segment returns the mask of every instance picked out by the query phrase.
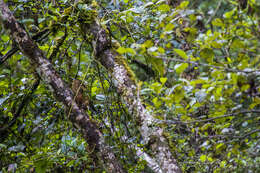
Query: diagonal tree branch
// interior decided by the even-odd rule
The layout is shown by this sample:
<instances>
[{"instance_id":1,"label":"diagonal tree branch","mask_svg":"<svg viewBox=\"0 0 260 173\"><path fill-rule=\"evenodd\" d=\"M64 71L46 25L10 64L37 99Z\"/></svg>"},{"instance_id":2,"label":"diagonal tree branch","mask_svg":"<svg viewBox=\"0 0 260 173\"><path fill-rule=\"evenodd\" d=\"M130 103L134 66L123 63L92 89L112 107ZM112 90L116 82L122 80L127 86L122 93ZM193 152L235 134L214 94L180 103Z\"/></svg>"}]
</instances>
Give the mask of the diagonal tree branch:
<instances>
[{"instance_id":1,"label":"diagonal tree branch","mask_svg":"<svg viewBox=\"0 0 260 173\"><path fill-rule=\"evenodd\" d=\"M82 24L81 28L85 29L85 33L91 33L95 39L93 41L93 46L96 58L112 75L114 79L114 82L120 94L123 101L129 109L130 113L132 114L139 125L139 129L143 139L144 144L148 147L154 160L156 160L157 164L156 169L154 167L150 167L155 173L159 169L166 173L180 173L181 171L176 161L171 152L167 139L164 135L164 132L162 128L154 126L154 119L152 114L146 109L142 103L138 93L138 89L133 72L131 70L126 63L123 57L122 57L113 49L111 45L111 41L109 36L105 29L103 28L94 20L91 24ZM148 164L150 162L147 160Z\"/></svg>"},{"instance_id":2,"label":"diagonal tree branch","mask_svg":"<svg viewBox=\"0 0 260 173\"><path fill-rule=\"evenodd\" d=\"M16 53L19 49L15 44L14 47L10 50L3 56L1 57L0 61L0 65L2 65L5 61ZM40 32L33 36L32 35L32 39L36 41L36 42L40 42L40 41L45 38L50 34L48 33L49 31L48 27L46 30L45 28L42 32L41 30ZM44 35L45 34L47 35Z\"/></svg>"},{"instance_id":3,"label":"diagonal tree branch","mask_svg":"<svg viewBox=\"0 0 260 173\"><path fill-rule=\"evenodd\" d=\"M3 56L1 57L0 61L0 65L2 65L6 60L12 56L19 50L18 47L14 46L16 47L14 47L10 50Z\"/></svg>"},{"instance_id":4,"label":"diagonal tree branch","mask_svg":"<svg viewBox=\"0 0 260 173\"><path fill-rule=\"evenodd\" d=\"M10 34L11 38L15 41L21 51L25 55L29 58L32 65L36 70L38 74L45 83L49 86L57 100L63 103L66 107L71 109L71 113L69 117L73 124L81 129L81 133L82 133L94 155L98 157L100 162L104 161L108 172L119 172L117 173L125 172L120 165L116 159L114 154L111 150L105 143L104 138L101 132L98 128L95 122L92 121L86 113L84 113L84 110L80 109L73 98L73 94L70 88L68 87L55 70L53 66L38 47L35 43L29 36L25 30L20 26L11 12L6 5L3 0L0 0L0 19L4 27Z\"/></svg>"}]
</instances>

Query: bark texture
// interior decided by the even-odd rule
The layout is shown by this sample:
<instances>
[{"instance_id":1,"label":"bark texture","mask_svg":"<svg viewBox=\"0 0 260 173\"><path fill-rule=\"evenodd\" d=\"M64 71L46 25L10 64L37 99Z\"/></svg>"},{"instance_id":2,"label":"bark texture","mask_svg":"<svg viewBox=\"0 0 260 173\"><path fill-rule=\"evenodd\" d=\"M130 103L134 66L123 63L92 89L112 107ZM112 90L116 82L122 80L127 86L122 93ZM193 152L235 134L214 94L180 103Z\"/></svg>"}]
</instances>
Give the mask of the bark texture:
<instances>
[{"instance_id":1,"label":"bark texture","mask_svg":"<svg viewBox=\"0 0 260 173\"><path fill-rule=\"evenodd\" d=\"M147 111L143 105L139 97L136 82L133 73L126 63L123 57L120 55L113 49L109 35L104 28L103 28L96 22L91 23L81 27L86 29L85 33L90 33L94 36L93 45L95 50L95 54L97 59L112 75L115 80L114 81L119 93L121 94L123 101L129 109L130 113L132 114L139 124L139 129L145 143L149 148L152 153L152 157L157 163L156 167L153 162L147 165L154 165L151 167L156 173L159 170L166 173L180 173L181 171L178 165L169 148L167 139L164 136L162 128L153 126L155 122L152 114ZM147 161L149 162L149 158Z\"/></svg>"},{"instance_id":2,"label":"bark texture","mask_svg":"<svg viewBox=\"0 0 260 173\"><path fill-rule=\"evenodd\" d=\"M68 87L55 70L53 66L45 56L43 52L39 49L36 43L31 39L26 31L19 24L14 17L11 12L6 5L3 0L0 0L0 18L1 22L12 38L17 44L22 53L30 59L32 67L36 69L37 72L43 81L49 86L53 93L56 99L64 104L70 110L69 118L76 126L80 128L83 135L93 152L99 159L99 161L104 162L108 172L124 172L120 164L116 160L115 156L109 147L105 144L104 139L102 134L98 128L95 122L91 121L88 115L84 111L84 110L79 108L73 97L73 94L70 88Z\"/></svg>"}]
</instances>

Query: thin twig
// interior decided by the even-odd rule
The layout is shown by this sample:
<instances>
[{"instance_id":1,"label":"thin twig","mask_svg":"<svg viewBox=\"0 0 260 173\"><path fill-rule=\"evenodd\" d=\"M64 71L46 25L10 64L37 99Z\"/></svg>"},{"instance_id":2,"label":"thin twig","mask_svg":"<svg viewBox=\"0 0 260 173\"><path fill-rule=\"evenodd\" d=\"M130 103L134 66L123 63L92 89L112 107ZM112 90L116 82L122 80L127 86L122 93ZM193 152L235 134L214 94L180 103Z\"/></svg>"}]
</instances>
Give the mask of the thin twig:
<instances>
[{"instance_id":1,"label":"thin twig","mask_svg":"<svg viewBox=\"0 0 260 173\"><path fill-rule=\"evenodd\" d=\"M249 74L247 73L260 73L260 70L247 70L249 71L245 70L233 69L225 67L218 66L212 65L211 65L204 63L192 61L175 58L157 57L154 58L165 60L173 61L178 62L187 63L199 66L203 66L210 67L218 69L227 71L228 72L233 72L237 73L238 72L245 73Z\"/></svg>"},{"instance_id":2,"label":"thin twig","mask_svg":"<svg viewBox=\"0 0 260 173\"><path fill-rule=\"evenodd\" d=\"M171 124L180 124L178 123L185 124L192 124L197 123L208 122L214 120L228 117L235 116L239 114L252 113L259 113L260 115L260 110L246 110L238 112L222 115L223 116L214 117L206 119L192 121L188 122L189 121L184 122L176 119L174 120L158 120L164 123Z\"/></svg>"},{"instance_id":3,"label":"thin twig","mask_svg":"<svg viewBox=\"0 0 260 173\"><path fill-rule=\"evenodd\" d=\"M81 57L81 52L84 41L83 41L80 46L79 50L78 61L77 70L76 74L74 78L77 79L78 75L78 74L80 71Z\"/></svg>"},{"instance_id":4,"label":"thin twig","mask_svg":"<svg viewBox=\"0 0 260 173\"><path fill-rule=\"evenodd\" d=\"M258 132L260 132L260 129L256 129L252 131L243 135L244 136L238 136L239 139L242 139L246 138L246 137Z\"/></svg>"},{"instance_id":5,"label":"thin twig","mask_svg":"<svg viewBox=\"0 0 260 173\"><path fill-rule=\"evenodd\" d=\"M214 16L215 18L215 16L221 5L223 0L220 0L214 12L209 18L205 24L206 25L210 23L212 20Z\"/></svg>"},{"instance_id":6,"label":"thin twig","mask_svg":"<svg viewBox=\"0 0 260 173\"><path fill-rule=\"evenodd\" d=\"M0 129L0 131L1 133L14 125L17 119L20 115L22 111L28 104L32 97L32 95L39 85L40 83L40 79L38 76L37 78L30 90L32 91L26 95L25 95L19 106L17 111L14 115L13 118L8 125Z\"/></svg>"}]
</instances>

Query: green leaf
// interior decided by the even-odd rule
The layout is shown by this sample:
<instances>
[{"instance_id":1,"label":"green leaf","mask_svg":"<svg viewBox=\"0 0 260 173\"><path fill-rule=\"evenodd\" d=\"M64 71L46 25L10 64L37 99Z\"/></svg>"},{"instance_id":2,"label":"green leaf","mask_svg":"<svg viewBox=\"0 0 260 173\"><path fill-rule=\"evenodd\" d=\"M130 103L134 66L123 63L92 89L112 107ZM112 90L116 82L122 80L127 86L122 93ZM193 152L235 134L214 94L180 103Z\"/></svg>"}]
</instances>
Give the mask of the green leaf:
<instances>
[{"instance_id":1,"label":"green leaf","mask_svg":"<svg viewBox=\"0 0 260 173\"><path fill-rule=\"evenodd\" d=\"M155 107L158 108L161 106L162 102L156 97L152 100L153 102Z\"/></svg>"},{"instance_id":2,"label":"green leaf","mask_svg":"<svg viewBox=\"0 0 260 173\"><path fill-rule=\"evenodd\" d=\"M211 45L213 48L217 48L220 49L222 46L222 44L215 41L213 41L212 43L211 41Z\"/></svg>"},{"instance_id":3,"label":"green leaf","mask_svg":"<svg viewBox=\"0 0 260 173\"><path fill-rule=\"evenodd\" d=\"M210 126L211 128L211 123L207 123L205 124L201 127L202 132L203 131L204 131L208 129Z\"/></svg>"},{"instance_id":4,"label":"green leaf","mask_svg":"<svg viewBox=\"0 0 260 173\"><path fill-rule=\"evenodd\" d=\"M224 25L221 19L219 18L217 18L212 21L212 25L217 26L224 26Z\"/></svg>"},{"instance_id":5,"label":"green leaf","mask_svg":"<svg viewBox=\"0 0 260 173\"><path fill-rule=\"evenodd\" d=\"M127 53L131 53L129 54L135 55L136 53L134 49L130 48L126 48L125 51Z\"/></svg>"},{"instance_id":6,"label":"green leaf","mask_svg":"<svg viewBox=\"0 0 260 173\"><path fill-rule=\"evenodd\" d=\"M167 80L167 78L160 78L160 82L161 82L163 86Z\"/></svg>"},{"instance_id":7,"label":"green leaf","mask_svg":"<svg viewBox=\"0 0 260 173\"><path fill-rule=\"evenodd\" d=\"M7 42L9 40L9 36L7 35L2 35L1 37L2 41Z\"/></svg>"},{"instance_id":8,"label":"green leaf","mask_svg":"<svg viewBox=\"0 0 260 173\"><path fill-rule=\"evenodd\" d=\"M214 95L220 97L222 94L222 87L218 87L216 90Z\"/></svg>"},{"instance_id":9,"label":"green leaf","mask_svg":"<svg viewBox=\"0 0 260 173\"><path fill-rule=\"evenodd\" d=\"M158 52L162 54L166 52L165 51L164 48L160 47L158 47Z\"/></svg>"},{"instance_id":10,"label":"green leaf","mask_svg":"<svg viewBox=\"0 0 260 173\"><path fill-rule=\"evenodd\" d=\"M214 54L213 50L209 48L205 48L200 51L200 56L205 59L208 61L206 62L212 63L213 62Z\"/></svg>"},{"instance_id":11,"label":"green leaf","mask_svg":"<svg viewBox=\"0 0 260 173\"><path fill-rule=\"evenodd\" d=\"M170 6L166 4L163 4L159 6L158 9L158 10L162 12L166 12L170 11Z\"/></svg>"},{"instance_id":12,"label":"green leaf","mask_svg":"<svg viewBox=\"0 0 260 173\"><path fill-rule=\"evenodd\" d=\"M173 30L175 26L171 23L168 23L165 27L164 31L165 29L166 33L168 31L172 31Z\"/></svg>"},{"instance_id":13,"label":"green leaf","mask_svg":"<svg viewBox=\"0 0 260 173\"><path fill-rule=\"evenodd\" d=\"M145 41L142 45L142 47L147 48L152 47L153 46L153 42L150 40Z\"/></svg>"},{"instance_id":14,"label":"green leaf","mask_svg":"<svg viewBox=\"0 0 260 173\"><path fill-rule=\"evenodd\" d=\"M233 11L226 12L224 15L225 18L230 19L233 15L235 11L236 10L231 10Z\"/></svg>"},{"instance_id":15,"label":"green leaf","mask_svg":"<svg viewBox=\"0 0 260 173\"><path fill-rule=\"evenodd\" d=\"M163 76L165 70L163 60L161 59L150 57L152 58L149 58L150 63L151 61L152 67L152 68L158 72L159 76Z\"/></svg>"},{"instance_id":16,"label":"green leaf","mask_svg":"<svg viewBox=\"0 0 260 173\"><path fill-rule=\"evenodd\" d=\"M235 39L232 43L230 47L235 49L244 48L245 46L244 47L244 42L238 39Z\"/></svg>"},{"instance_id":17,"label":"green leaf","mask_svg":"<svg viewBox=\"0 0 260 173\"><path fill-rule=\"evenodd\" d=\"M216 149L217 151L221 149L222 147L223 145L224 147L224 143L220 143L216 145Z\"/></svg>"},{"instance_id":18,"label":"green leaf","mask_svg":"<svg viewBox=\"0 0 260 173\"><path fill-rule=\"evenodd\" d=\"M205 155L201 155L200 157L200 161L203 162L205 162L207 160L207 156Z\"/></svg>"},{"instance_id":19,"label":"green leaf","mask_svg":"<svg viewBox=\"0 0 260 173\"><path fill-rule=\"evenodd\" d=\"M72 160L68 163L67 164L66 166L70 167L74 165L76 160Z\"/></svg>"},{"instance_id":20,"label":"green leaf","mask_svg":"<svg viewBox=\"0 0 260 173\"><path fill-rule=\"evenodd\" d=\"M250 87L250 85L248 84L244 85L241 87L241 90L242 92L248 90Z\"/></svg>"},{"instance_id":21,"label":"green leaf","mask_svg":"<svg viewBox=\"0 0 260 173\"><path fill-rule=\"evenodd\" d=\"M160 83L156 82L154 83L149 87L154 91L155 91L156 94L159 94L161 90L162 86Z\"/></svg>"},{"instance_id":22,"label":"green leaf","mask_svg":"<svg viewBox=\"0 0 260 173\"><path fill-rule=\"evenodd\" d=\"M123 47L119 47L116 51L120 54L124 54L126 51L127 50Z\"/></svg>"},{"instance_id":23,"label":"green leaf","mask_svg":"<svg viewBox=\"0 0 260 173\"><path fill-rule=\"evenodd\" d=\"M207 159L209 162L213 162L214 161L212 157L207 157Z\"/></svg>"},{"instance_id":24,"label":"green leaf","mask_svg":"<svg viewBox=\"0 0 260 173\"><path fill-rule=\"evenodd\" d=\"M188 57L184 51L180 49L174 49L175 52L180 56L185 59L188 59Z\"/></svg>"},{"instance_id":25,"label":"green leaf","mask_svg":"<svg viewBox=\"0 0 260 173\"><path fill-rule=\"evenodd\" d=\"M250 104L249 108L250 106L250 109L252 109L256 106L260 104L260 98L255 98L254 97L253 102L254 103Z\"/></svg>"},{"instance_id":26,"label":"green leaf","mask_svg":"<svg viewBox=\"0 0 260 173\"><path fill-rule=\"evenodd\" d=\"M221 161L220 166L222 168L224 168L226 165L226 161Z\"/></svg>"},{"instance_id":27,"label":"green leaf","mask_svg":"<svg viewBox=\"0 0 260 173\"><path fill-rule=\"evenodd\" d=\"M0 149L3 149L8 147L4 144L1 144L0 142Z\"/></svg>"},{"instance_id":28,"label":"green leaf","mask_svg":"<svg viewBox=\"0 0 260 173\"><path fill-rule=\"evenodd\" d=\"M180 74L189 66L188 63L184 63L180 64L175 65L175 67L174 67L176 71L177 74Z\"/></svg>"},{"instance_id":29,"label":"green leaf","mask_svg":"<svg viewBox=\"0 0 260 173\"><path fill-rule=\"evenodd\" d=\"M180 5L179 6L180 9L184 9L189 5L189 1L182 1Z\"/></svg>"}]
</instances>

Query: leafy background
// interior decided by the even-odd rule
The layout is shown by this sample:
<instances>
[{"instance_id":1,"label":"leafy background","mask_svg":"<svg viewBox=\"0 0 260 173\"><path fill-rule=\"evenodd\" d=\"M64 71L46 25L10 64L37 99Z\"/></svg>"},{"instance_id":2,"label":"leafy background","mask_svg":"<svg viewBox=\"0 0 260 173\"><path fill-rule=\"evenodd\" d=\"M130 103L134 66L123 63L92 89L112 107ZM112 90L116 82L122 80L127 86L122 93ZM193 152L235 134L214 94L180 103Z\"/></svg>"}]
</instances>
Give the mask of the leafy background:
<instances>
[{"instance_id":1,"label":"leafy background","mask_svg":"<svg viewBox=\"0 0 260 173\"><path fill-rule=\"evenodd\" d=\"M260 3L254 0L242 1L223 0L219 1L175 1L155 0L151 1L139 0L116 0L109 2L101 0L85 3L80 7L83 13L96 13L103 27L107 29L118 52L124 56L139 81L140 95L147 109L155 113L159 124L153 124L164 128L172 150L184 172L259 172L260 158L259 152L260 120L260 41L260 25L259 11ZM102 166L94 163L88 155L91 151L86 150L87 145L76 128L67 119L67 112L62 105L55 100L44 83L40 81L30 66L28 59L20 53L16 53L1 66L0 77L0 164L1 172L15 171L20 172L74 172L93 171L102 172ZM70 86L72 80L76 78L83 81L86 88L86 93L94 105L94 110L88 110L91 115L99 124L109 145L113 146L114 151L126 169L130 172L150 172L145 162L134 154L133 144L137 144L145 149L140 142L141 138L134 121L129 114L126 106L122 103L110 76L102 66L94 60L91 44L92 37L84 38L80 28L77 24L82 16L78 13L65 13L75 3L69 0L53 1L16 0L7 2L16 17L31 35L48 27L52 29L51 34L41 40L38 44L50 59L61 76ZM14 46L8 35L1 27L0 46L1 56L6 54ZM56 45L64 39L58 50ZM2 129L9 124L7 129Z\"/></svg>"}]
</instances>

